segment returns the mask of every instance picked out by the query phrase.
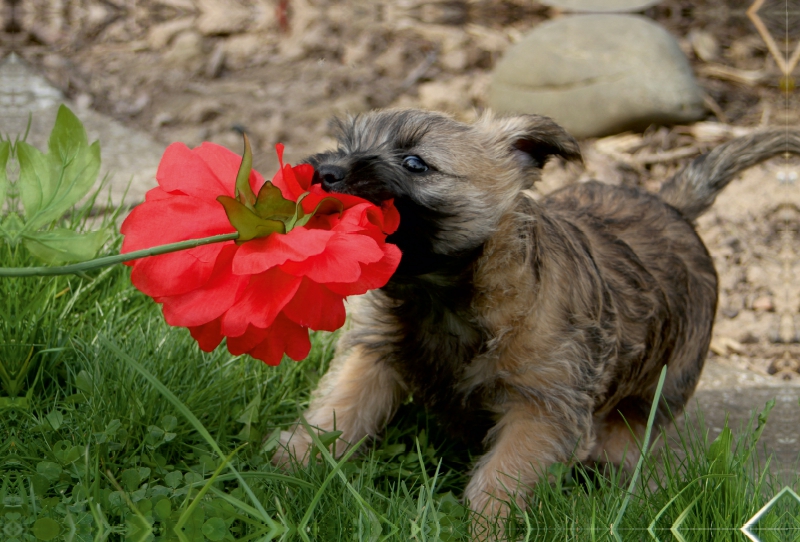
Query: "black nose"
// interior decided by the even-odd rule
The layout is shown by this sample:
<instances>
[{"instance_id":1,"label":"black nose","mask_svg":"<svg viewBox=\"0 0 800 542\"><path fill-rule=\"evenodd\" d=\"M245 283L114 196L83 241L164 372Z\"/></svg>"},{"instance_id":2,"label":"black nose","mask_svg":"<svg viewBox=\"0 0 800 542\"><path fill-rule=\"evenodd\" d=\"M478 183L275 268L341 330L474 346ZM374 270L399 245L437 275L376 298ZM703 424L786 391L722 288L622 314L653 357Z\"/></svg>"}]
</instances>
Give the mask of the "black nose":
<instances>
[{"instance_id":1,"label":"black nose","mask_svg":"<svg viewBox=\"0 0 800 542\"><path fill-rule=\"evenodd\" d=\"M316 171L312 182L322 184L323 189L330 191L338 186L344 181L347 172L344 168L336 165L325 164L318 167Z\"/></svg>"}]
</instances>

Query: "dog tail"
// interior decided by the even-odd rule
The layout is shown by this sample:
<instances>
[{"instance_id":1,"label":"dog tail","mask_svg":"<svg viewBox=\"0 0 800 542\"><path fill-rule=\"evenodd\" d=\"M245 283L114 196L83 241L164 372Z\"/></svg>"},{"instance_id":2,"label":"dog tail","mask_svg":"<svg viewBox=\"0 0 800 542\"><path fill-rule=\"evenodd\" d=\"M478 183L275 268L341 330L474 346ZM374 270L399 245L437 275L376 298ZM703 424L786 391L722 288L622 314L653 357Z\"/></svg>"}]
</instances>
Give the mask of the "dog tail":
<instances>
[{"instance_id":1,"label":"dog tail","mask_svg":"<svg viewBox=\"0 0 800 542\"><path fill-rule=\"evenodd\" d=\"M661 186L660 195L663 200L677 209L689 220L694 220L706 211L713 203L718 193L740 172L772 157L787 153L800 155L800 131L788 129L773 129L737 138L723 144L708 153L698 157Z\"/></svg>"}]
</instances>

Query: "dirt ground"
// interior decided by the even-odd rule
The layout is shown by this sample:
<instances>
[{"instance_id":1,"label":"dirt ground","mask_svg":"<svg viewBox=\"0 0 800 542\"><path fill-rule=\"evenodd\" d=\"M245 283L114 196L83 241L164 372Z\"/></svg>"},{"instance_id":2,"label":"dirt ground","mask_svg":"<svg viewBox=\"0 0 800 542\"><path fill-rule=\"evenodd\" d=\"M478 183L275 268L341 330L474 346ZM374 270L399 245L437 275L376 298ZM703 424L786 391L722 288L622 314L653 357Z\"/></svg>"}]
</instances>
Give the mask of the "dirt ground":
<instances>
[{"instance_id":1,"label":"dirt ground","mask_svg":"<svg viewBox=\"0 0 800 542\"><path fill-rule=\"evenodd\" d=\"M149 133L165 145L178 140L194 146L207 139L240 151L239 128L252 135L257 168L269 175L276 167L273 144L283 141L290 163L332 145L328 123L332 116L386 107L419 107L442 110L469 121L485 108L492 67L505 50L538 23L563 14L529 0L474 0L423 2L415 0L339 2L328 0L5 0L2 10L1 53L14 50L82 108L92 108ZM638 184L652 190L692 156L734 136L769 125L800 125L800 107L791 80L784 78L766 43L746 14L750 0L666 0L643 13L666 27L680 42L706 95L708 119L692 126L652 127L643 132L582 141L586 167L550 165L539 192L593 177L612 183ZM730 186L698 226L714 257L721 280L721 294L712 354L725 363L789 381L800 380L800 265L800 229L799 162L777 159L755 168ZM800 41L800 13L786 13L783 1L767 1L759 14L780 47L791 51Z\"/></svg>"}]
</instances>

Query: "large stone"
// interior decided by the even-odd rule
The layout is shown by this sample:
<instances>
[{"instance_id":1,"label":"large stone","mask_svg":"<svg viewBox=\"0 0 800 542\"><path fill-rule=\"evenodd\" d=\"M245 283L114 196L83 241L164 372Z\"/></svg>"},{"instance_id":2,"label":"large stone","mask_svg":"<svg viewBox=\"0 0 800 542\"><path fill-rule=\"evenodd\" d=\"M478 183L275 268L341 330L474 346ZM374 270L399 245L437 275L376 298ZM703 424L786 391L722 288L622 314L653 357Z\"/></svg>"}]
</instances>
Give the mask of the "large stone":
<instances>
[{"instance_id":1,"label":"large stone","mask_svg":"<svg viewBox=\"0 0 800 542\"><path fill-rule=\"evenodd\" d=\"M692 74L690 66L674 38L660 26L641 16L594 14L565 16L542 24L508 50L496 68L489 95L489 105L497 111L507 113L535 113L552 117L577 137L600 136L632 129L642 129L653 123L664 124L693 122L705 116L702 94Z\"/></svg>"}]
</instances>

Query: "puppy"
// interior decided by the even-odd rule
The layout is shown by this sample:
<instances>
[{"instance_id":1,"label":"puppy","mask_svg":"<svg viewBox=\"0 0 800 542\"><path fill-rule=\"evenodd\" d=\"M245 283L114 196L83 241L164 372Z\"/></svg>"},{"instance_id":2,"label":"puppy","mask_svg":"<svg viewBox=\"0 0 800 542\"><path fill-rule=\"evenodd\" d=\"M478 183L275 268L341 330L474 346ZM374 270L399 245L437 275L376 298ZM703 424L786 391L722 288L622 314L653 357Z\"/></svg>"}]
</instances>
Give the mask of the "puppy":
<instances>
[{"instance_id":1,"label":"puppy","mask_svg":"<svg viewBox=\"0 0 800 542\"><path fill-rule=\"evenodd\" d=\"M408 394L429 408L453 435L484 449L464 494L472 509L492 517L506 515L510 498L524 508L526 494L553 462L588 461L635 465L660 372L665 363L669 369L655 423L662 425L681 411L694 391L707 353L717 301L717 278L712 260L692 224L737 172L777 154L800 151L800 134L777 130L736 139L693 161L656 195L634 188L590 182L566 187L537 202L526 194L550 156L580 160L578 143L552 120L538 116L498 118L488 115L469 126L437 113L412 110L391 110L360 115L338 123L339 149L308 158L325 191L358 195L377 204L393 198L401 217L399 229L386 240L399 246L403 255L398 270L386 286L363 297L352 312L351 326L339 340L336 355L303 417L321 431L339 430L347 444L379 433ZM281 446L272 461L285 464L291 455L307 461L311 438L299 424L281 435Z\"/></svg>"}]
</instances>

